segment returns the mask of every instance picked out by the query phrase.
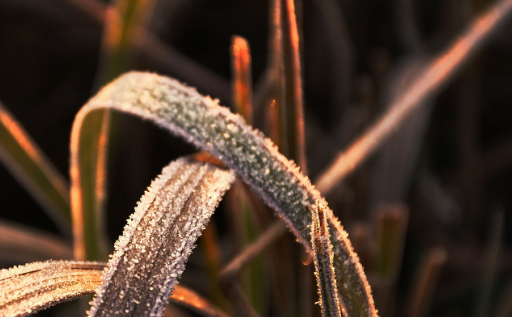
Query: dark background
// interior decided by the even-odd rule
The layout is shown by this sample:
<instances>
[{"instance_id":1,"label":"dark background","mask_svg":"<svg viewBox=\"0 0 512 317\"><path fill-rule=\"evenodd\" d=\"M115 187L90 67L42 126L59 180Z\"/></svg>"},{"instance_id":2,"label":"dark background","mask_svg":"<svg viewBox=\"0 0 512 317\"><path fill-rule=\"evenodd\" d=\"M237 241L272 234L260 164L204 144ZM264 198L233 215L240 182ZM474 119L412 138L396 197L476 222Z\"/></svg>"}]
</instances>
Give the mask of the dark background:
<instances>
[{"instance_id":1,"label":"dark background","mask_svg":"<svg viewBox=\"0 0 512 317\"><path fill-rule=\"evenodd\" d=\"M431 100L430 113L422 115L423 132L399 132L406 136L412 134L418 148L417 155L410 159L411 173L400 174L400 166L389 167L392 172L379 186L392 186L402 177L406 185L400 192L400 201L410 208L410 218L398 291L399 304L406 297L421 255L433 246L441 246L447 249L448 258L435 292L430 314L438 316L460 316L474 313L474 303L482 286L493 215L501 211L504 215L504 231L492 295L492 313L507 294L506 289L511 280L512 259L509 246L512 238L510 211L512 204L512 20L497 31L486 45L440 94ZM416 67L446 48L491 1L437 0L412 0L414 25L418 32L419 47L406 38L399 1L341 0L333 1L345 20L335 20L345 26L343 39L333 29L332 19L327 18L318 1L303 0L298 14L303 36L303 62L306 130L309 175L313 181L324 170L337 154L369 126L384 110L391 91L404 88L392 80L404 69ZM68 175L69 137L74 116L93 93L93 85L98 66L102 29L84 13L63 0L30 1L26 0L0 0L0 99L25 128L62 174ZM149 24L152 31L182 54L223 77L227 84L230 77L230 37L235 34L245 36L251 45L254 83L258 84L267 65L268 33L268 3L257 0L238 1L218 0L159 0ZM117 116L114 125L118 137L110 153L108 219L109 235L114 241L121 232L127 217L150 182L171 159L195 151L191 146L146 122L125 115ZM346 184L350 194L334 194L326 198L347 228L352 224L371 222L374 206L389 199L371 193L380 166L377 155L350 177ZM57 228L4 167L0 167L1 218L57 233ZM133 69L154 71L183 80L183 74L170 72L140 55L135 61ZM187 83L216 98L216 91L205 91L203 81L199 77L197 81ZM217 217L222 233L222 211ZM392 153L399 156L403 152L400 148ZM222 105L230 105L230 100L221 100ZM262 129L264 122L255 122Z\"/></svg>"}]
</instances>

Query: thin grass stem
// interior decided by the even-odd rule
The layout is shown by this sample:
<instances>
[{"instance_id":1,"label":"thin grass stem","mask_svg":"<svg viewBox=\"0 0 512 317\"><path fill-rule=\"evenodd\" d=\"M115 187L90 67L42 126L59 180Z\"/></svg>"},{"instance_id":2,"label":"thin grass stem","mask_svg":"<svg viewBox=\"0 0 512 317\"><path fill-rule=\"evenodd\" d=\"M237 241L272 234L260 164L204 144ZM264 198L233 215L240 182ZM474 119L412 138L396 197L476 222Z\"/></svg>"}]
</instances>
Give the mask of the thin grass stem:
<instances>
[{"instance_id":1,"label":"thin grass stem","mask_svg":"<svg viewBox=\"0 0 512 317\"><path fill-rule=\"evenodd\" d=\"M483 45L493 33L509 16L512 11L512 0L500 0L489 11L478 18L469 28L467 32L443 53L434 59L419 75L407 91L402 94L393 104L388 112L383 116L361 137L345 151L339 155L329 168L319 177L317 189L327 195L334 186L347 176L381 146L386 139L401 125L412 112L428 98L437 93L453 78L456 73Z\"/></svg>"}]
</instances>

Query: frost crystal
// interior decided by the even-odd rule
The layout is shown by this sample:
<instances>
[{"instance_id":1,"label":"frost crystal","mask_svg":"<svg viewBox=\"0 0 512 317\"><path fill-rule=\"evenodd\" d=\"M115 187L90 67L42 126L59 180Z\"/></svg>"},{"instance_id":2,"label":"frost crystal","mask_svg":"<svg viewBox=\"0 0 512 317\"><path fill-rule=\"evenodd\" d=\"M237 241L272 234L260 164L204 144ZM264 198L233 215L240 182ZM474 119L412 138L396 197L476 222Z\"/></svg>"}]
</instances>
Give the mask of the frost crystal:
<instances>
[{"instance_id":1,"label":"frost crystal","mask_svg":"<svg viewBox=\"0 0 512 317\"><path fill-rule=\"evenodd\" d=\"M274 208L303 245L311 252L310 230L306 230L311 223L311 215L308 207L314 206L317 201L322 205L332 233L332 240L334 255L334 264L342 301L350 316L377 316L370 288L361 265L342 226L318 191L314 188L308 178L301 174L298 167L279 153L276 147L260 132L249 127L240 116L233 114L226 108L219 106L217 101L201 95L194 89L186 86L173 79L148 73L131 72L122 76L101 90L77 115L81 117L96 109L109 108L136 115L154 122L202 149L211 153L232 169L261 196L267 204Z\"/></svg>"},{"instance_id":2,"label":"frost crystal","mask_svg":"<svg viewBox=\"0 0 512 317\"><path fill-rule=\"evenodd\" d=\"M37 262L0 271L0 316L18 317L25 316L32 314L61 302L77 298L87 294L93 293L95 289L101 282L104 263L88 262L62 261L50 261L46 262Z\"/></svg>"},{"instance_id":3,"label":"frost crystal","mask_svg":"<svg viewBox=\"0 0 512 317\"><path fill-rule=\"evenodd\" d=\"M188 158L181 158L165 167L162 173L151 185L138 204L124 229L124 233L116 243L114 255L110 261L102 284L98 290L89 316L161 316L170 294L183 270L196 240L201 234L222 196L234 181L235 177L232 171L219 168L211 164L198 162Z\"/></svg>"}]
</instances>

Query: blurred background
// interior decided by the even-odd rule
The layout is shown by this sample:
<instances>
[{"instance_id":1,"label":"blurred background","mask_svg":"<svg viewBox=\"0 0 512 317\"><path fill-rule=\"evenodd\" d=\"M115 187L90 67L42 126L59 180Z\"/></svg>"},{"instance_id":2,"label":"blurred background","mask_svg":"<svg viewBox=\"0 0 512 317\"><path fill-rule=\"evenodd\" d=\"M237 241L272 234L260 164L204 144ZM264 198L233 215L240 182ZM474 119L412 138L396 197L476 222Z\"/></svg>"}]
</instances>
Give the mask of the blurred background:
<instances>
[{"instance_id":1,"label":"blurred background","mask_svg":"<svg viewBox=\"0 0 512 317\"><path fill-rule=\"evenodd\" d=\"M512 288L511 218L512 198L512 25L512 21L500 28L440 94L433 96L376 154L325 198L347 230L370 280L381 316L512 316ZM367 129L407 87L427 61L448 47L493 1L483 0L297 0L296 5L301 42L307 163L309 177L315 181L339 153ZM0 0L0 98L63 175L68 175L69 137L75 114L96 91L103 29L94 6L84 0ZM255 88L255 126L266 132L269 124L264 114L265 102L257 102L258 88L264 85L269 58L269 2L260 0L157 0L147 22L147 28L163 45L134 54L130 68L172 76L231 106L231 75L230 48L232 35L244 36L250 45L252 57L252 78ZM194 148L149 123L119 114L112 123L115 137L109 153L107 223L110 240L116 240L138 200L150 182L168 162L180 156L195 152ZM58 228L2 165L0 169L0 218L59 235ZM237 251L229 225L228 204L223 203L214 218L224 265ZM201 282L205 275L199 244L182 279L205 296L211 296ZM299 301L291 301L290 308L278 308L276 291L269 285L259 309L263 316L295 316ZM317 301L313 280L311 298ZM40 315L48 316L57 310L53 309ZM269 224L262 221L260 231ZM7 261L2 266L17 264Z\"/></svg>"}]
</instances>

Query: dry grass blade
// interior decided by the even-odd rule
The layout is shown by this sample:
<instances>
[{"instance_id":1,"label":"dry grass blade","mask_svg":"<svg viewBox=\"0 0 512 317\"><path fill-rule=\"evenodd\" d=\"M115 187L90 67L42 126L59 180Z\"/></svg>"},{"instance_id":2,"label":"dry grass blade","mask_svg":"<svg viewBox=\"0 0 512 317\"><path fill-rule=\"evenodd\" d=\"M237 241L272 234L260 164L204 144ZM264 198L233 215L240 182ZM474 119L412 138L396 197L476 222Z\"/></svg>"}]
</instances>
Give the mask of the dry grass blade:
<instances>
[{"instance_id":1,"label":"dry grass blade","mask_svg":"<svg viewBox=\"0 0 512 317\"><path fill-rule=\"evenodd\" d=\"M409 89L395 101L388 112L368 131L334 161L334 163L319 177L317 189L326 194L340 181L358 166L384 142L424 100L437 93L455 74L461 67L481 46L512 12L512 0L501 0L492 7L487 13L483 15L470 27L468 31L445 52L432 61L409 87Z\"/></svg>"},{"instance_id":2,"label":"dry grass blade","mask_svg":"<svg viewBox=\"0 0 512 317\"><path fill-rule=\"evenodd\" d=\"M333 266L333 259L334 255L332 251L332 245L330 241L330 236L326 218L324 215L322 207L317 203L315 207L311 209L312 215L311 234L313 253L313 257L315 268L315 276L316 276L321 309L323 317L342 317L341 312L346 317L346 312L339 300L337 284L335 274L335 270Z\"/></svg>"},{"instance_id":3,"label":"dry grass blade","mask_svg":"<svg viewBox=\"0 0 512 317\"><path fill-rule=\"evenodd\" d=\"M153 181L148 191L141 199L125 228L123 235L116 244L116 250L108 266L102 285L98 290L89 316L124 316L128 314L139 316L161 316L168 298L184 268L196 240L201 234L222 196L235 179L233 172L219 168L208 163L198 162L188 158L183 158L173 162L163 170L162 175Z\"/></svg>"},{"instance_id":4,"label":"dry grass blade","mask_svg":"<svg viewBox=\"0 0 512 317\"><path fill-rule=\"evenodd\" d=\"M19 317L28 315L47 308L61 302L71 300L92 293L101 282L103 272L104 264L92 262L52 261L48 262L37 262L0 271L0 316Z\"/></svg>"},{"instance_id":5,"label":"dry grass blade","mask_svg":"<svg viewBox=\"0 0 512 317\"><path fill-rule=\"evenodd\" d=\"M62 231L67 234L70 234L71 216L68 186L66 181L57 171L46 157L33 141L22 127L0 102L0 158L10 172L14 174L18 181L27 188L29 192L59 226Z\"/></svg>"},{"instance_id":6,"label":"dry grass blade","mask_svg":"<svg viewBox=\"0 0 512 317\"><path fill-rule=\"evenodd\" d=\"M23 263L46 260L53 259L72 259L73 257L71 245L62 242L62 240L47 233L37 231L32 228L28 228L23 226L8 222L0 221L0 261L4 263Z\"/></svg>"},{"instance_id":7,"label":"dry grass blade","mask_svg":"<svg viewBox=\"0 0 512 317\"><path fill-rule=\"evenodd\" d=\"M71 137L72 147L78 147L81 127L89 113L97 109L110 108L139 116L152 121L205 150L222 160L224 164L236 170L239 176L261 195L268 205L275 209L298 239L311 252L310 231L306 230L311 223L309 207L315 205L317 199L323 207L332 233L333 250L335 254L334 265L338 281L343 302L350 316L376 316L370 289L365 274L341 224L328 207L326 201L311 184L308 178L301 174L296 166L277 151L274 145L259 132L254 130L239 117L209 98L202 96L194 89L187 87L172 79L148 73L132 72L121 77L104 88L77 114ZM72 171L75 167L76 159L72 158Z\"/></svg>"}]
</instances>

